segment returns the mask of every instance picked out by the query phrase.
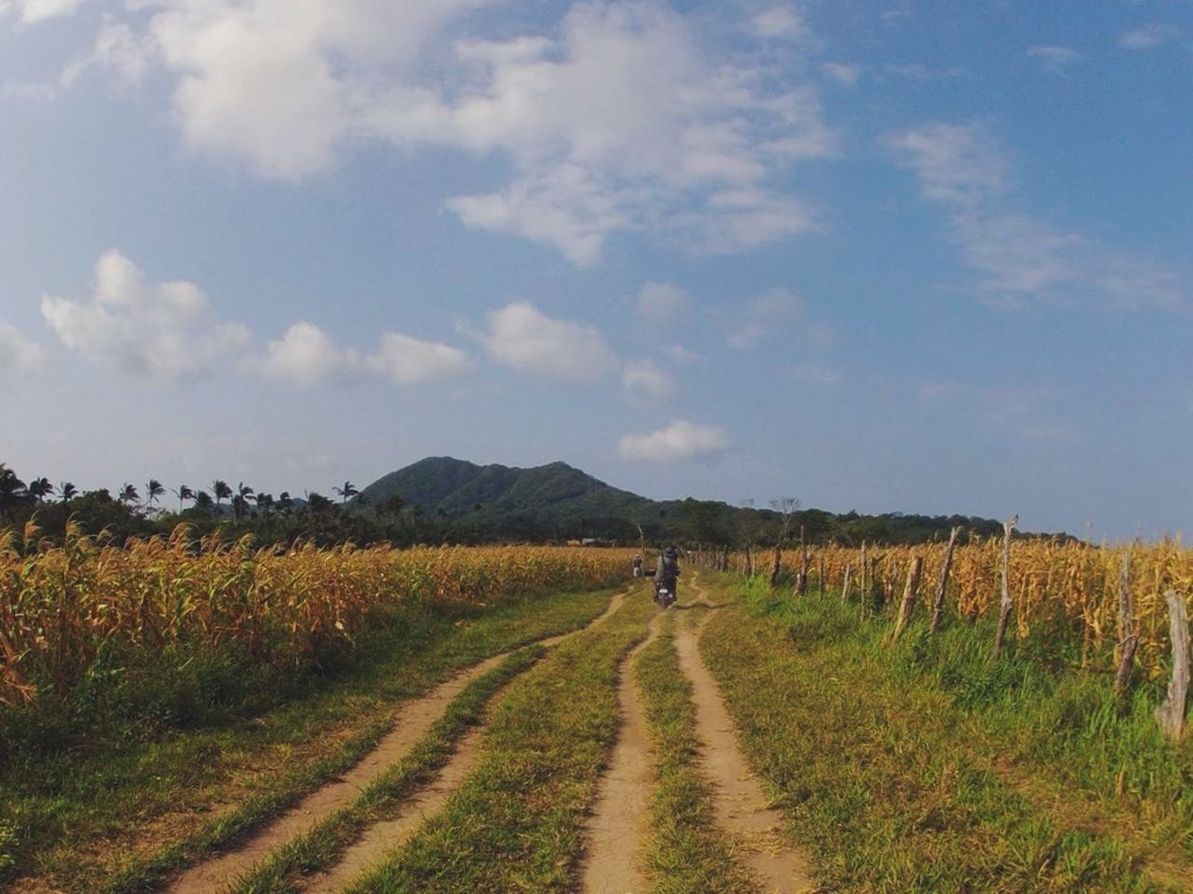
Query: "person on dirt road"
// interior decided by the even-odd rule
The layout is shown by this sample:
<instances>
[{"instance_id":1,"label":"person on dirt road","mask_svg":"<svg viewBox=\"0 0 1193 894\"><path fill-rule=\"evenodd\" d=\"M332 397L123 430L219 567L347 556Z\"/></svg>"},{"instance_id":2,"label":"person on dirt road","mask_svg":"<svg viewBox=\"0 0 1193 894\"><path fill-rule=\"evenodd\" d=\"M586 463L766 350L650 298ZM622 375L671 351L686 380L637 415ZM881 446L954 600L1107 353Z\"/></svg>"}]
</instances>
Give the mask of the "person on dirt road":
<instances>
[{"instance_id":1,"label":"person on dirt road","mask_svg":"<svg viewBox=\"0 0 1193 894\"><path fill-rule=\"evenodd\" d=\"M640 554L636 554L633 560L633 575L636 579L642 576L642 568L643 562Z\"/></svg>"},{"instance_id":2,"label":"person on dirt road","mask_svg":"<svg viewBox=\"0 0 1193 894\"><path fill-rule=\"evenodd\" d=\"M679 552L675 546L671 545L664 548L660 555L654 581L655 592L657 597L660 591L665 588L670 593L669 602L674 602L677 598L677 580L680 573L678 564Z\"/></svg>"}]
</instances>

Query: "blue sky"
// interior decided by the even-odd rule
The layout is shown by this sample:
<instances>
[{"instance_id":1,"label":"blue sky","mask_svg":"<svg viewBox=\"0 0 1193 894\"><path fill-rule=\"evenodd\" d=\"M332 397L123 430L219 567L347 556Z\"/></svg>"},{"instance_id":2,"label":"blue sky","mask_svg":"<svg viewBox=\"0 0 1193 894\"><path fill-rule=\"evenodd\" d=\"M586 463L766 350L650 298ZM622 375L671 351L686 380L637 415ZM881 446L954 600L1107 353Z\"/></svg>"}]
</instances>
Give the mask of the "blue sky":
<instances>
[{"instance_id":1,"label":"blue sky","mask_svg":"<svg viewBox=\"0 0 1193 894\"><path fill-rule=\"evenodd\" d=\"M1021 515L1023 526L1118 538L1186 529L1193 500L1186 447L1193 435L1189 281L1193 219L1193 5L1173 0L1070 2L588 2L460 0L0 0L0 457L21 472L95 488L149 477L201 487L217 476L276 491L328 490L346 477L360 484L431 453L525 466L561 458L615 484L655 497L692 495L736 502L790 496L833 510Z\"/></svg>"}]
</instances>

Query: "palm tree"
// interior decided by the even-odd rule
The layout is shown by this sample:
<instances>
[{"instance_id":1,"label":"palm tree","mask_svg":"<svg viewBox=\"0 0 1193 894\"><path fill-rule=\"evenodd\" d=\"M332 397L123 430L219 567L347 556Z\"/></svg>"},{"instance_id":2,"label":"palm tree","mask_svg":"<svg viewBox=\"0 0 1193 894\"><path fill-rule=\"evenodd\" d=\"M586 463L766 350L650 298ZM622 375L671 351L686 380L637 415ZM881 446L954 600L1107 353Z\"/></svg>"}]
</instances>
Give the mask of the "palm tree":
<instances>
[{"instance_id":1,"label":"palm tree","mask_svg":"<svg viewBox=\"0 0 1193 894\"><path fill-rule=\"evenodd\" d=\"M216 479L212 485L212 490L214 497L215 508L217 515L220 514L222 501L231 497L232 492L228 484L220 479Z\"/></svg>"},{"instance_id":2,"label":"palm tree","mask_svg":"<svg viewBox=\"0 0 1193 894\"><path fill-rule=\"evenodd\" d=\"M349 481L345 481L342 487L333 487L334 492L342 497L342 501L345 505L347 500L359 494L359 490Z\"/></svg>"},{"instance_id":3,"label":"palm tree","mask_svg":"<svg viewBox=\"0 0 1193 894\"><path fill-rule=\"evenodd\" d=\"M71 482L67 481L60 484L58 490L62 502L66 503L78 496L78 488Z\"/></svg>"},{"instance_id":4,"label":"palm tree","mask_svg":"<svg viewBox=\"0 0 1193 894\"><path fill-rule=\"evenodd\" d=\"M165 489L159 481L151 478L146 485L146 506L151 507L161 496L165 494Z\"/></svg>"},{"instance_id":5,"label":"palm tree","mask_svg":"<svg viewBox=\"0 0 1193 894\"><path fill-rule=\"evenodd\" d=\"M195 492L188 486L184 484L173 491L179 501L179 512L182 512L184 502L195 500Z\"/></svg>"},{"instance_id":6,"label":"palm tree","mask_svg":"<svg viewBox=\"0 0 1193 894\"><path fill-rule=\"evenodd\" d=\"M294 510L294 501L288 491L283 491L279 496L277 503L278 509L283 515L288 516Z\"/></svg>"},{"instance_id":7,"label":"palm tree","mask_svg":"<svg viewBox=\"0 0 1193 894\"><path fill-rule=\"evenodd\" d=\"M29 499L25 484L6 464L0 462L0 514L12 521L14 517L14 512L17 507Z\"/></svg>"},{"instance_id":8,"label":"palm tree","mask_svg":"<svg viewBox=\"0 0 1193 894\"><path fill-rule=\"evenodd\" d=\"M47 477L42 477L31 480L26 489L29 496L39 503L43 502L47 496L53 493L54 488Z\"/></svg>"},{"instance_id":9,"label":"palm tree","mask_svg":"<svg viewBox=\"0 0 1193 894\"><path fill-rule=\"evenodd\" d=\"M239 521L247 512L248 500L254 496L254 489L241 482L238 485L237 491L232 503L235 518Z\"/></svg>"},{"instance_id":10,"label":"palm tree","mask_svg":"<svg viewBox=\"0 0 1193 894\"><path fill-rule=\"evenodd\" d=\"M139 500L139 494L135 486L130 483L125 483L120 490L118 497L119 501L127 506L137 503Z\"/></svg>"},{"instance_id":11,"label":"palm tree","mask_svg":"<svg viewBox=\"0 0 1193 894\"><path fill-rule=\"evenodd\" d=\"M195 508L210 512L215 504L210 494L205 491L201 490L193 495Z\"/></svg>"}]
</instances>

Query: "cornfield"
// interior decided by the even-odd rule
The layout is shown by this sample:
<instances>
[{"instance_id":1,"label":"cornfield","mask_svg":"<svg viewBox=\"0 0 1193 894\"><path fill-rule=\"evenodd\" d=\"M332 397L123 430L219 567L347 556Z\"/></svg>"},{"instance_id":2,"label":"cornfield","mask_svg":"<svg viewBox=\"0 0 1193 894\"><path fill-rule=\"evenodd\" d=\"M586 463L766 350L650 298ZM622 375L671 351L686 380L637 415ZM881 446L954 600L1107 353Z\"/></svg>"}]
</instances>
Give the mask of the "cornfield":
<instances>
[{"instance_id":1,"label":"cornfield","mask_svg":"<svg viewBox=\"0 0 1193 894\"><path fill-rule=\"evenodd\" d=\"M1163 594L1171 588L1189 599L1193 594L1193 551L1172 540L1146 545L1108 546L1026 539L1011 542L1009 583L1018 637L1025 638L1035 629L1061 630L1080 642L1082 663L1106 662L1116 642L1120 571L1125 557L1129 557L1130 577L1139 641L1137 661L1150 676L1161 672L1168 654L1168 617ZM899 601L913 559L918 555L925 561L915 610L931 612L947 547L942 543L919 546L870 546L864 557L861 549L832 546L810 549L808 572L812 586L840 592L849 568L851 591L857 595L862 586L887 603ZM945 604L958 616L974 619L998 612L1002 541L995 538L955 547ZM802 571L803 559L798 549L784 551L781 565L792 576ZM759 550L754 557L755 571L770 570L771 553ZM729 556L729 565L740 570L745 564L744 554Z\"/></svg>"},{"instance_id":2,"label":"cornfield","mask_svg":"<svg viewBox=\"0 0 1193 894\"><path fill-rule=\"evenodd\" d=\"M559 547L420 548L399 551L388 548L318 550L310 546L284 551L255 548L250 539L226 544L213 537L196 543L183 525L169 538L155 538L117 548L69 530L64 545L17 552L14 536L0 537L0 706L28 706L43 698L64 697L79 685L130 660L144 666L164 657L238 651L255 661L303 667L330 653L351 651L358 636L397 602L416 599L484 604L515 592L609 584L628 574L632 551ZM36 530L26 530L23 543L36 543Z\"/></svg>"}]
</instances>

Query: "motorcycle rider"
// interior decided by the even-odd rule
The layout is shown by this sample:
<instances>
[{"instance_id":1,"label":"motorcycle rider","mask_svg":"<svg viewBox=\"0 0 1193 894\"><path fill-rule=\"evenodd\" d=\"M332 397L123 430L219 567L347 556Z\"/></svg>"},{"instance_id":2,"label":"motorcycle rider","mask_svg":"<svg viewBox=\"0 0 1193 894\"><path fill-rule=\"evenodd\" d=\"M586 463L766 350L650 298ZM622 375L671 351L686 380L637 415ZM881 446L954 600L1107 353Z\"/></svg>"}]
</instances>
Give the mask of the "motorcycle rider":
<instances>
[{"instance_id":1,"label":"motorcycle rider","mask_svg":"<svg viewBox=\"0 0 1193 894\"><path fill-rule=\"evenodd\" d=\"M677 580L680 573L678 564L679 550L673 545L667 545L660 555L654 581L654 585L657 599L660 590L664 588L668 590L671 603L677 599Z\"/></svg>"}]
</instances>

